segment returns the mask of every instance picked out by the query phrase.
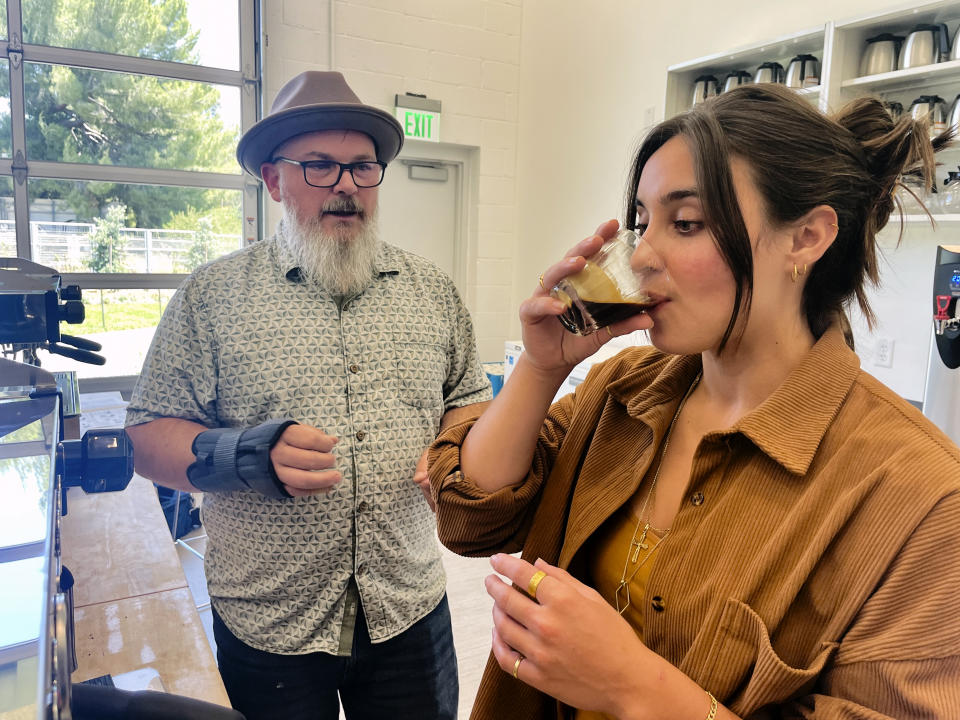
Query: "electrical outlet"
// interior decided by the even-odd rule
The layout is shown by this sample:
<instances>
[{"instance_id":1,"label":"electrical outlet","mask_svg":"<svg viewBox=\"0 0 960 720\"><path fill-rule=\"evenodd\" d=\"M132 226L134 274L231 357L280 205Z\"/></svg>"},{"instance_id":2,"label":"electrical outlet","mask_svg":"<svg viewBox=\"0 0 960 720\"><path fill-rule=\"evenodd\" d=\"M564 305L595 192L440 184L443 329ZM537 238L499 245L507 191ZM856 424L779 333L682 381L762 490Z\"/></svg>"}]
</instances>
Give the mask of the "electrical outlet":
<instances>
[{"instance_id":1,"label":"electrical outlet","mask_svg":"<svg viewBox=\"0 0 960 720\"><path fill-rule=\"evenodd\" d=\"M894 346L894 339L887 337L881 337L876 340L873 364L880 367L892 368L892 361Z\"/></svg>"}]
</instances>

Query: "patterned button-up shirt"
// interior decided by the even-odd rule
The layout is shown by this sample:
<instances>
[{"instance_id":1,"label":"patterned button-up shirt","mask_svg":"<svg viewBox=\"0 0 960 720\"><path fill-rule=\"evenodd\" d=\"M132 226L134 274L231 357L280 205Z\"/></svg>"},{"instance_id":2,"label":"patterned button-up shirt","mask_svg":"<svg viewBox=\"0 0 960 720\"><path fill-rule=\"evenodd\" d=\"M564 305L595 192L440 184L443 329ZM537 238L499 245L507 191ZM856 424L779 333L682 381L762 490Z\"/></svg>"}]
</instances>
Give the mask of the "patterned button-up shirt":
<instances>
[{"instance_id":1,"label":"patterned button-up shirt","mask_svg":"<svg viewBox=\"0 0 960 720\"><path fill-rule=\"evenodd\" d=\"M370 287L344 303L315 285L301 281L295 263L275 236L200 268L185 281L164 312L127 411L127 426L163 417L185 418L213 428L251 426L272 418L289 417L340 438L334 452L343 479L332 492L302 498L272 499L250 491L205 493L202 518L209 538L205 560L209 591L216 610L233 633L250 646L275 653L343 652L342 636L352 627L350 581L354 578L373 642L395 637L431 611L443 596L446 581L435 536L434 517L413 478L417 460L436 435L444 411L489 399L491 388L478 360L471 319L451 280L427 260L382 243Z\"/></svg>"}]
</instances>

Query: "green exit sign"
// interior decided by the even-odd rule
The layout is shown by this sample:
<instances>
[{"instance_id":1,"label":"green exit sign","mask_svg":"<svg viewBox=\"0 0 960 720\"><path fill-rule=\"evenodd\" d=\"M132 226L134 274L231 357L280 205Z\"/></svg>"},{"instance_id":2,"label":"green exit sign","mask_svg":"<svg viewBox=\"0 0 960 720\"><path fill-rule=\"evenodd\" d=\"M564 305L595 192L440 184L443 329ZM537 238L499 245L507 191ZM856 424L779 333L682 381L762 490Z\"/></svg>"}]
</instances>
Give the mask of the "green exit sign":
<instances>
[{"instance_id":1,"label":"green exit sign","mask_svg":"<svg viewBox=\"0 0 960 720\"><path fill-rule=\"evenodd\" d=\"M427 111L398 107L395 109L397 118L401 124L406 138L439 142L440 114Z\"/></svg>"},{"instance_id":2,"label":"green exit sign","mask_svg":"<svg viewBox=\"0 0 960 720\"><path fill-rule=\"evenodd\" d=\"M436 100L431 100L426 97L408 94L396 96L395 116L402 126L405 138L427 141L440 142L440 102Z\"/></svg>"}]
</instances>

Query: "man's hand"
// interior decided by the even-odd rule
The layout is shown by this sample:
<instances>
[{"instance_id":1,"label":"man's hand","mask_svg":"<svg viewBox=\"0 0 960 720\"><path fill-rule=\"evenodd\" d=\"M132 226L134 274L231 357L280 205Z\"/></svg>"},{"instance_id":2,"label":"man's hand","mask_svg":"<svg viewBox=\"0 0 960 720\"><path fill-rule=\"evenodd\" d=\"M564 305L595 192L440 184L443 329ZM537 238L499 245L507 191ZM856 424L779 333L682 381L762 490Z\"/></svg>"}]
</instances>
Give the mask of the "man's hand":
<instances>
[{"instance_id":1,"label":"man's hand","mask_svg":"<svg viewBox=\"0 0 960 720\"><path fill-rule=\"evenodd\" d=\"M433 497L428 472L428 447L424 451L416 466L415 473L412 480L419 486L426 499L428 504L433 512L436 512L436 506Z\"/></svg>"},{"instance_id":2,"label":"man's hand","mask_svg":"<svg viewBox=\"0 0 960 720\"><path fill-rule=\"evenodd\" d=\"M301 423L287 427L270 452L270 458L277 476L291 496L298 497L328 492L342 480L342 475L334 469L336 459L332 451L339 438L331 436L316 428Z\"/></svg>"}]
</instances>

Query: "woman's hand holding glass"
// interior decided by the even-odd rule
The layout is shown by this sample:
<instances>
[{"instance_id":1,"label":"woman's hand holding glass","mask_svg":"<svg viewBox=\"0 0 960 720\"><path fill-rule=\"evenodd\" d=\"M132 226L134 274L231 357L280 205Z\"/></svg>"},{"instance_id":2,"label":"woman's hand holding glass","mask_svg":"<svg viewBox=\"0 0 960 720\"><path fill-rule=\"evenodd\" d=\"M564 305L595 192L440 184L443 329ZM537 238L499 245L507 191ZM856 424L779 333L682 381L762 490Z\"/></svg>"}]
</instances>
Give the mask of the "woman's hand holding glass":
<instances>
[{"instance_id":1,"label":"woman's hand holding glass","mask_svg":"<svg viewBox=\"0 0 960 720\"><path fill-rule=\"evenodd\" d=\"M524 351L528 362L541 371L548 372L569 369L594 353L613 337L636 330L649 329L654 323L647 314L639 314L608 326L601 331L583 336L568 331L557 318L569 309L564 302L552 296L550 290L564 278L584 270L588 258L596 254L604 243L616 235L620 224L615 220L609 220L598 227L596 233L573 246L561 261L549 267L543 274L533 295L521 304L519 313L522 327Z\"/></svg>"},{"instance_id":2,"label":"woman's hand holding glass","mask_svg":"<svg viewBox=\"0 0 960 720\"><path fill-rule=\"evenodd\" d=\"M656 698L652 688L643 686L644 677L655 678L671 669L660 657L644 646L628 623L594 590L559 568L538 559L534 565L514 556L499 554L490 558L494 571L525 589L538 569L546 574L536 585L535 599L516 589L496 575L487 576L485 585L494 602L492 651L500 667L520 680L574 707L602 712L621 717L625 706L633 705L637 696Z\"/></svg>"}]
</instances>

